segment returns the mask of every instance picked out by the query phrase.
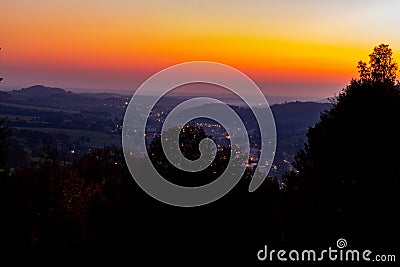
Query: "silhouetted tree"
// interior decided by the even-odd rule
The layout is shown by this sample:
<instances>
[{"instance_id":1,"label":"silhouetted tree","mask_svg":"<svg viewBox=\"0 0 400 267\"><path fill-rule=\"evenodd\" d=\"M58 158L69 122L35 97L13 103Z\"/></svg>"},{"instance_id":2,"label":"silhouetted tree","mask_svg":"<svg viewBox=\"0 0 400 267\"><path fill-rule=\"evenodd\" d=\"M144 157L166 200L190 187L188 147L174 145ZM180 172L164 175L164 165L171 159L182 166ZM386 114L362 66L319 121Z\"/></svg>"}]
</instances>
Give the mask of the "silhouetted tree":
<instances>
[{"instance_id":1,"label":"silhouetted tree","mask_svg":"<svg viewBox=\"0 0 400 267\"><path fill-rule=\"evenodd\" d=\"M326 242L342 237L348 237L352 242L372 247L393 247L399 238L399 219L395 214L400 206L400 167L398 154L400 150L400 89L396 79L397 66L392 57L392 52L387 45L382 44L375 48L370 57L370 66L362 62L358 65L360 77L352 81L333 102L332 109L320 115L320 121L307 132L307 142L303 150L299 151L295 159L296 171L290 173L285 176L287 202L286 203L292 222L297 222L289 227L293 239L303 244L309 242L315 245L317 241Z\"/></svg>"},{"instance_id":2,"label":"silhouetted tree","mask_svg":"<svg viewBox=\"0 0 400 267\"><path fill-rule=\"evenodd\" d=\"M389 45L383 44L378 45L380 46L375 47L373 52L368 56L370 57L369 66L366 62L360 61L359 62L357 67L359 71L360 76L360 80L364 82L385 82L383 81L395 82L398 69L398 65L394 60L392 56L392 49L389 48Z\"/></svg>"},{"instance_id":3,"label":"silhouetted tree","mask_svg":"<svg viewBox=\"0 0 400 267\"><path fill-rule=\"evenodd\" d=\"M0 119L0 170L4 170L6 168L9 151L8 149L9 141L9 140L12 135L12 128L5 125L6 120L3 118L4 119Z\"/></svg>"}]
</instances>

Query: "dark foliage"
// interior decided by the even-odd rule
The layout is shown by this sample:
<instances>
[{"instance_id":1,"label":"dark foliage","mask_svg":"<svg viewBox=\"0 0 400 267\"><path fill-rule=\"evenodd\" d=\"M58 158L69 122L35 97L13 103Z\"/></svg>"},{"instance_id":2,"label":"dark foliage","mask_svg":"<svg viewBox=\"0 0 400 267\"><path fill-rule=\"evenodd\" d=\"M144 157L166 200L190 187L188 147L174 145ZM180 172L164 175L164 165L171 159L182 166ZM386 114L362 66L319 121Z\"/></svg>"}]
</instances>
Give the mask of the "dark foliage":
<instances>
[{"instance_id":1,"label":"dark foliage","mask_svg":"<svg viewBox=\"0 0 400 267\"><path fill-rule=\"evenodd\" d=\"M230 148L226 147L222 147L218 150L215 158L208 168L200 172L192 173L185 172L172 165L167 159L163 151L161 143L161 136L157 135L150 144L148 153L153 164L159 173L161 173L165 179L175 184L183 186L199 186L207 184L213 181L221 175L227 166L230 156ZM200 157L199 145L201 140L207 138L211 138L211 136L207 136L203 129L192 125L183 128L180 137L180 148L184 156L189 159L194 160ZM164 134L168 135L168 131Z\"/></svg>"},{"instance_id":2,"label":"dark foliage","mask_svg":"<svg viewBox=\"0 0 400 267\"><path fill-rule=\"evenodd\" d=\"M202 257L205 262L214 261L256 261L254 253L264 242L277 243L285 237L279 226L284 221L283 214L277 209L280 197L279 187L277 181L269 180L264 183L261 189L252 194L248 194L249 176L248 172L230 193L218 201L209 205L193 209L187 209L168 206L153 199L140 189L131 177L126 166L121 149L113 147L98 149L69 164L64 163L57 154L57 148L47 147L47 158L29 168L18 170L12 176L2 177L0 186L2 199L0 203L1 215L0 246L4 254L16 261L39 261L43 263L61 262L74 263L123 263L127 261L134 263L145 260L150 263L159 261L174 262L199 261ZM181 139L186 155L196 156L198 140L206 135L201 129L189 125ZM188 181L187 174L164 168L168 178L176 181ZM158 151L159 140L155 137L149 153ZM222 149L218 155L219 160L226 161L227 154ZM215 167L203 174L215 177ZM208 182L200 177L191 177L203 182ZM166 160L161 156L157 156L158 161Z\"/></svg>"},{"instance_id":3,"label":"dark foliage","mask_svg":"<svg viewBox=\"0 0 400 267\"><path fill-rule=\"evenodd\" d=\"M286 176L286 191L287 209L291 214L294 224L290 226L294 239L302 243L316 244L344 237L359 245L371 248L397 248L400 235L398 226L400 222L397 212L400 206L400 167L399 163L400 139L400 87L393 77L393 69L386 72L376 71L383 68L378 62L390 62L391 66L395 66L392 60L384 57L391 57L391 51L384 50L388 46L380 45L371 55L371 67L364 66L364 72L360 73L360 78L351 82L334 101L332 109L322 114L319 122L307 132L308 140L303 150L298 152L295 163L298 173L292 172Z\"/></svg>"}]
</instances>

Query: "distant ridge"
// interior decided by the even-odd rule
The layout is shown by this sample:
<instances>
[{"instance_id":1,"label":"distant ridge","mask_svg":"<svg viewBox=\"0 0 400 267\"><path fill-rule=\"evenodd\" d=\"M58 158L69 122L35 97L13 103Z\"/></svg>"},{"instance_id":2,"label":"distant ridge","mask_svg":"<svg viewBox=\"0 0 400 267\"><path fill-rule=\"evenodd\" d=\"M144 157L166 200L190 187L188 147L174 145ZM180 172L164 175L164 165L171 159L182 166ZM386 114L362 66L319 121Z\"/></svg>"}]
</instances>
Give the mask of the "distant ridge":
<instances>
[{"instance_id":1,"label":"distant ridge","mask_svg":"<svg viewBox=\"0 0 400 267\"><path fill-rule=\"evenodd\" d=\"M115 112L123 113L127 105L130 100L130 96L114 93L100 92L88 93L72 92L61 88L51 87L40 85L35 85L28 87L5 92L0 91L0 101L9 103L29 105L40 107L53 107L71 110L89 110L102 111L115 109ZM297 96L266 96L267 99L273 111L277 111L276 117L283 113L284 121L290 120L290 118L304 120L310 125L316 121L319 117L320 112L330 108L331 104L329 100L325 99L309 100L296 100ZM197 94L188 94L182 95L168 95L163 97L157 104L161 106L171 108ZM225 103L232 106L243 107L245 106L239 98L234 98L230 96L221 95L215 95ZM150 105L153 100L153 96L149 95L137 96L143 105ZM312 117L308 116L313 113Z\"/></svg>"},{"instance_id":2,"label":"distant ridge","mask_svg":"<svg viewBox=\"0 0 400 267\"><path fill-rule=\"evenodd\" d=\"M31 96L42 97L47 97L56 94L67 94L67 91L63 89L59 88L48 87L41 85L35 85L27 88L23 88L18 90L13 90L14 93L17 93Z\"/></svg>"},{"instance_id":3,"label":"distant ridge","mask_svg":"<svg viewBox=\"0 0 400 267\"><path fill-rule=\"evenodd\" d=\"M0 99L5 99L9 97L11 97L9 96L11 95L6 92L4 92L0 91Z\"/></svg>"}]
</instances>

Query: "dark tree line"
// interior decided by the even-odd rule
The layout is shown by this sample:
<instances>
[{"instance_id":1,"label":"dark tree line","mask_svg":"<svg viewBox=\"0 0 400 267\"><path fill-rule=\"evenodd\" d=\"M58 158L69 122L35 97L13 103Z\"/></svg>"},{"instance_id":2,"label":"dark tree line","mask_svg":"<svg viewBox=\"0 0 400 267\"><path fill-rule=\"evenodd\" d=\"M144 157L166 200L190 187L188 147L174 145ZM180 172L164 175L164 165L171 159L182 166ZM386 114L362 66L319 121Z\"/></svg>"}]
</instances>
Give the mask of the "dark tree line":
<instances>
[{"instance_id":1,"label":"dark tree line","mask_svg":"<svg viewBox=\"0 0 400 267\"><path fill-rule=\"evenodd\" d=\"M275 180L267 180L260 191L250 195L247 190L250 179L249 172L234 190L216 203L195 209L185 209L168 206L153 199L140 189L130 176L121 149L114 147L106 147L96 150L69 164L63 162L55 147L46 147L46 158L28 168L20 169L1 176L0 189L0 208L1 212L0 245L1 252L16 260L34 260L49 262L58 261L76 263L84 261L89 263L120 262L135 257L137 261L151 258L155 246L160 247L160 257L175 258L183 261L198 257L209 259L225 253L234 253L233 258L242 257L253 259L253 250L260 245L251 243L255 236L273 241L281 238L282 232L279 228L279 224L272 221L282 221L282 215L276 208L279 198L279 186ZM228 148L223 148L218 152L213 167L207 169L200 174L188 178L187 173L177 171L170 166L160 149L160 137L155 137L150 147L149 154L156 167L174 182L189 186L210 182L218 176L229 159ZM184 154L192 159L198 156L198 143L206 136L203 129L190 125L181 133L182 150ZM263 223L262 229L253 226L256 221Z\"/></svg>"}]
</instances>

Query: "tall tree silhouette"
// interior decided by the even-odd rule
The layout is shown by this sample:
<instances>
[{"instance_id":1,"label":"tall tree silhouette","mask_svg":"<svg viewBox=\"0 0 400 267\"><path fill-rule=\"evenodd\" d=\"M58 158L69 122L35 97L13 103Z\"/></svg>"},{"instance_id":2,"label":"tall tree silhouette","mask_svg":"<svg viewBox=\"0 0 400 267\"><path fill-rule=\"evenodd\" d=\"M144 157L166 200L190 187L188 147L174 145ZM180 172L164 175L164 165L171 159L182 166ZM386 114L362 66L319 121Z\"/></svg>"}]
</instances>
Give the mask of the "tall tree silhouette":
<instances>
[{"instance_id":1,"label":"tall tree silhouette","mask_svg":"<svg viewBox=\"0 0 400 267\"><path fill-rule=\"evenodd\" d=\"M396 79L397 66L392 57L392 51L387 45L381 44L371 52L369 66L364 62L359 62L358 66L360 77L352 80L333 102L332 109L322 114L318 123L307 131L308 140L303 150L299 151L295 159L296 172L288 173L285 179L289 212L295 225L290 225L296 240L307 240L314 243L320 241L325 243L343 236L364 245L386 247L394 246L399 238L399 220L394 212L399 209L400 197L400 167L399 163L400 137L400 87Z\"/></svg>"},{"instance_id":2,"label":"tall tree silhouette","mask_svg":"<svg viewBox=\"0 0 400 267\"><path fill-rule=\"evenodd\" d=\"M360 80L364 82L382 82L387 81L394 82L396 79L396 74L398 70L398 65L394 60L392 56L392 51L389 47L389 45L383 44L378 45L380 46L375 47L373 52L368 56L370 57L369 66L366 62L360 61L359 62L357 67L359 71L360 76Z\"/></svg>"}]
</instances>

